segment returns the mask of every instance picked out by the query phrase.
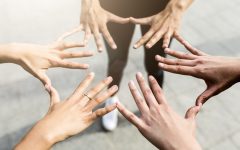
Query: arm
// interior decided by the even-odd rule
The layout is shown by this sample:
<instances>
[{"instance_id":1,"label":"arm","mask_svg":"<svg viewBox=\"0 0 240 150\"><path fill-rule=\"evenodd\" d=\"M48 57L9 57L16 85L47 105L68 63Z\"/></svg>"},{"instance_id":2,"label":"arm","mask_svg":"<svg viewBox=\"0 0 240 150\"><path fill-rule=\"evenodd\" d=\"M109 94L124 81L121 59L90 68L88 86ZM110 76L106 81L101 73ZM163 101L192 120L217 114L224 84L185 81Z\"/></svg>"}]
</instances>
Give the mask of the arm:
<instances>
[{"instance_id":1,"label":"arm","mask_svg":"<svg viewBox=\"0 0 240 150\"><path fill-rule=\"evenodd\" d=\"M103 52L103 43L101 39L101 33L105 39L112 49L117 49L117 46L110 33L109 32L107 25L108 22L113 22L121 24L125 24L129 22L129 18L123 18L115 15L103 9L100 4L99 0L82 0L81 8L80 25L76 28L71 31L72 32L83 31L85 32L84 43L86 43L89 41L91 34L93 34L95 41L96 44L99 52Z\"/></svg>"},{"instance_id":2,"label":"arm","mask_svg":"<svg viewBox=\"0 0 240 150\"><path fill-rule=\"evenodd\" d=\"M75 58L88 57L93 55L93 53L89 51L73 52L64 51L71 48L83 47L85 45L81 43L71 42L66 42L65 43L64 38L69 35L64 34L64 35L60 37L57 41L48 45L40 45L24 43L14 43L2 45L0 45L0 63L12 63L20 65L20 66L35 77L37 78L47 87L51 86L51 82L47 75L46 76L46 72L49 68L60 67L76 69L86 69L89 67L88 64L82 64L69 61L66 61L67 58Z\"/></svg>"},{"instance_id":3,"label":"arm","mask_svg":"<svg viewBox=\"0 0 240 150\"><path fill-rule=\"evenodd\" d=\"M91 83L94 78L94 74L90 73L82 82L71 96L67 100L61 101L57 92L53 87L50 93L51 98L50 107L48 112L43 119L40 120L29 132L21 141L20 143L16 145L15 150L22 150L20 149L29 150L35 149L38 150L47 150L51 148L55 143L62 141L71 136L78 134L83 131L96 121L95 120L104 115L110 112L116 108L116 104L111 105L104 108L100 108L95 111L94 110L99 104L103 102L111 96L118 90L118 86L113 86L106 91L102 91L112 82L112 78L108 77L93 88L88 91L85 91Z\"/></svg>"},{"instance_id":4,"label":"arm","mask_svg":"<svg viewBox=\"0 0 240 150\"><path fill-rule=\"evenodd\" d=\"M151 88L147 85L141 73L137 73L137 80L141 90L142 94L138 91L132 80L129 84L129 88L138 107L142 117L138 117L127 109L120 103L118 103L117 107L124 117L129 120L132 124L136 126L143 136L150 142L158 148L162 150L201 150L201 148L197 141L195 137L195 133L196 127L195 117L202 106L194 106L189 109L186 113L185 118L182 117L175 113L168 104L160 87L154 77L150 76L149 81Z\"/></svg>"},{"instance_id":5,"label":"arm","mask_svg":"<svg viewBox=\"0 0 240 150\"><path fill-rule=\"evenodd\" d=\"M240 58L234 57L215 56L211 56L193 47L180 36L176 36L177 40L186 47L186 49L190 51L190 53L184 53L167 49L164 51L168 54L177 58L178 59L172 59L164 58L160 56L156 56L156 60L159 61L159 67L166 71L179 74L187 75L202 79L204 80L207 86L206 90L197 98L196 105L202 104L206 102L210 98L222 92L230 87L236 83L240 81Z\"/></svg>"},{"instance_id":6,"label":"arm","mask_svg":"<svg viewBox=\"0 0 240 150\"><path fill-rule=\"evenodd\" d=\"M150 48L154 45L161 39L163 38L163 48L167 48L169 45L171 38L175 36L179 31L180 26L182 18L185 12L191 4L192 4L193 0L170 0L165 9L157 14L149 17L137 19L135 18L130 18L131 23L146 25L150 25L151 27L147 33L134 45L134 48L138 48L144 44L146 43L146 48Z\"/></svg>"}]
</instances>

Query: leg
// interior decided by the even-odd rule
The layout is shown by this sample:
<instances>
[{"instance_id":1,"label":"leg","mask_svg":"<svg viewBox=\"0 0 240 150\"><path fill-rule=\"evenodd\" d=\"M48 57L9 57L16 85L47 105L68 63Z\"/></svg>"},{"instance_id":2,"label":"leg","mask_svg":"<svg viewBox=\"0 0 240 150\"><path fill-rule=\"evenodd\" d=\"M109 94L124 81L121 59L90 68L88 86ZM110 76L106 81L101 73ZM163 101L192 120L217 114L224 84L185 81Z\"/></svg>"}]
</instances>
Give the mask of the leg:
<instances>
[{"instance_id":1,"label":"leg","mask_svg":"<svg viewBox=\"0 0 240 150\"><path fill-rule=\"evenodd\" d=\"M119 86L121 81L124 69L127 63L128 57L128 53L129 47L134 30L134 25L125 25L111 24L111 26L109 26L109 30L113 37L113 38L116 42L118 47L117 50L112 50L107 43L106 45L108 56L108 76L112 76L114 80L110 86L114 85L118 85Z\"/></svg>"},{"instance_id":2,"label":"leg","mask_svg":"<svg viewBox=\"0 0 240 150\"><path fill-rule=\"evenodd\" d=\"M155 77L161 87L162 87L163 83L164 74L162 70L158 67L158 64L156 60L155 62L155 57L156 55L160 55L164 57L165 57L164 48L163 50L162 45L163 41L161 40L155 44L151 49L148 49L144 48L145 50L145 65L148 75L151 75ZM143 35L149 30L149 26L141 26L141 30Z\"/></svg>"}]
</instances>

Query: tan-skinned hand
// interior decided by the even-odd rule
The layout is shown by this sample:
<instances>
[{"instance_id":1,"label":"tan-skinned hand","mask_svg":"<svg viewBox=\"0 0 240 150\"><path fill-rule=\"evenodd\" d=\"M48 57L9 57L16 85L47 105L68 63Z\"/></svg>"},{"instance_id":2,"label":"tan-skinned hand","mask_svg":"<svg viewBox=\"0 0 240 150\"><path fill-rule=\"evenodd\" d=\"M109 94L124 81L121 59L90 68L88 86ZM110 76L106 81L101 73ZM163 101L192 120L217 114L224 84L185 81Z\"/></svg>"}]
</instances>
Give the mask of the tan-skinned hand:
<instances>
[{"instance_id":1,"label":"tan-skinned hand","mask_svg":"<svg viewBox=\"0 0 240 150\"><path fill-rule=\"evenodd\" d=\"M113 104L104 108L97 109L95 112L94 109L100 104L117 92L118 88L117 86L113 86L107 90L103 91L112 81L111 77L106 78L94 87L88 91L86 91L88 87L91 83L94 78L94 74L90 73L80 84L73 94L64 101L60 101L59 95L55 89L51 87L50 98L50 107L48 112L43 119L40 120L30 131L15 148L16 150L20 149L29 150L45 150L49 149L56 143L64 140L69 137L80 133L91 125L98 118L110 112L115 109L117 104Z\"/></svg>"},{"instance_id":2,"label":"tan-skinned hand","mask_svg":"<svg viewBox=\"0 0 240 150\"><path fill-rule=\"evenodd\" d=\"M196 126L195 117L200 110L201 106L194 106L189 109L186 113L185 118L180 116L172 110L172 109L168 104L165 98L162 90L155 79L151 76L149 77L149 81L151 88L148 86L141 73L138 73L136 78L141 90L142 94L138 90L133 81L130 81L129 88L140 112L142 116L138 117L127 109L120 103L117 104L118 109L126 119L130 121L134 126L136 126L143 136L159 149L164 150L172 150L176 149L181 150L200 150L201 148L196 140L195 135Z\"/></svg>"},{"instance_id":3,"label":"tan-skinned hand","mask_svg":"<svg viewBox=\"0 0 240 150\"><path fill-rule=\"evenodd\" d=\"M169 46L171 38L175 36L175 34L178 34L183 14L190 5L192 2L192 0L170 0L165 9L157 14L149 17L141 18L138 19L130 17L130 22L137 24L146 25L150 25L150 29L149 30L134 46L134 48L138 48L143 45L144 45L145 43L147 48L151 48L153 46L161 39L163 39L163 46L161 47L165 48Z\"/></svg>"},{"instance_id":4,"label":"tan-skinned hand","mask_svg":"<svg viewBox=\"0 0 240 150\"><path fill-rule=\"evenodd\" d=\"M103 9L100 4L99 0L82 0L80 23L80 25L76 28L69 32L69 33L80 32L78 31L83 31L85 32L84 43L87 44L92 34L93 34L98 51L101 52L103 51L103 42L101 38L101 33L109 45L112 49L117 49L117 46L110 33L108 29L107 24L108 22L112 22L116 23L123 24L129 23L129 18L123 18L115 15Z\"/></svg>"},{"instance_id":5,"label":"tan-skinned hand","mask_svg":"<svg viewBox=\"0 0 240 150\"><path fill-rule=\"evenodd\" d=\"M40 80L45 86L48 90L51 85L51 81L46 74L46 71L51 68L59 67L75 69L86 69L90 66L87 64L83 64L65 60L71 58L76 58L89 57L93 55L93 52L89 51L82 51L76 52L64 51L71 48L85 47L85 43L74 42L70 42L64 41L65 36L61 36L57 41L48 45L42 45L18 43L9 44L8 47L9 51L5 52L10 53L17 56L13 62L19 65L28 72Z\"/></svg>"},{"instance_id":6,"label":"tan-skinned hand","mask_svg":"<svg viewBox=\"0 0 240 150\"><path fill-rule=\"evenodd\" d=\"M184 53L176 51L169 49L165 49L166 54L176 57L177 59L164 58L160 56L156 56L156 60L160 62L159 67L164 70L174 73L193 76L194 77L199 78L204 80L207 86L206 90L201 94L198 97L196 101L196 106L205 103L209 99L227 89L240 80L240 71L239 67L240 63L240 58L229 57L217 56L211 56L193 47L186 41L182 37L178 36L176 38L181 44L185 46L190 53Z\"/></svg>"}]
</instances>

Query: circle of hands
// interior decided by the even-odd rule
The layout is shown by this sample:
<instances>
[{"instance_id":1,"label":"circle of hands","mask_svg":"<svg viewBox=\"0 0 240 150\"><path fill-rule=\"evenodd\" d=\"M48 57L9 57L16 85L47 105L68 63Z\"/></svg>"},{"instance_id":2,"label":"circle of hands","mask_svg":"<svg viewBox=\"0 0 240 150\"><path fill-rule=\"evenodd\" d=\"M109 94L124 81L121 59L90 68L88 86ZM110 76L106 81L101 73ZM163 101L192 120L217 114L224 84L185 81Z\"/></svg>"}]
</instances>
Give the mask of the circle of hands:
<instances>
[{"instance_id":1,"label":"circle of hands","mask_svg":"<svg viewBox=\"0 0 240 150\"><path fill-rule=\"evenodd\" d=\"M83 8L81 14L81 18L80 25L72 30L63 34L57 41L48 45L12 44L13 50L23 57L17 61L23 68L41 81L50 95L50 107L46 116L32 129L45 129L41 132L49 136L52 143L64 140L68 137L79 133L88 127L98 118L117 108L130 122L138 128L138 129L148 140L159 148L166 148L169 146L163 141L175 139L179 143L173 143L180 147L189 142L195 135L196 125L195 118L204 103L212 97L229 88L238 81L238 75L231 74L236 66L229 68L227 64L234 64L236 59L225 57L211 56L193 47L178 34L182 13L172 11L168 7L158 14L149 17L137 19L132 17L124 18L115 15L103 9L98 0L82 1ZM57 92L52 86L51 81L45 73L49 68L58 67L77 69L87 69L89 65L65 60L69 58L80 58L93 56L93 52L89 51L73 52L67 51L68 49L86 46L92 34L93 35L99 52L103 51L103 43L101 37L101 33L112 49L118 48L107 27L108 22L120 23L121 24L131 23L145 25L149 25L150 29L134 46L135 49L145 44L147 48L151 48L155 44L161 39L163 39L163 43L162 47L165 49L165 53L176 58L176 59L165 58L157 55L155 60L159 62L159 68L169 72L192 76L203 80L206 84L206 90L197 97L195 105L188 109L184 118L177 114L169 105L165 97L161 88L152 76L148 77L149 87L141 73L137 73L136 78L140 88L140 93L133 81L129 81L129 88L140 112L142 116L137 116L119 102L107 107L94 110L99 104L103 102L117 92L118 86L113 86L105 91L105 88L109 86L113 79L109 77L102 81L86 93L87 88L94 78L94 73L90 73L82 82L71 96L62 102ZM182 44L190 53L185 53L173 50L168 48L171 38L174 38ZM80 31L84 31L84 38L83 42L67 42L63 39ZM58 126L58 121L64 126ZM48 129L43 128L47 123ZM177 130L182 127L184 130ZM158 134L157 130L163 135ZM25 49L20 52L19 49Z\"/></svg>"}]
</instances>

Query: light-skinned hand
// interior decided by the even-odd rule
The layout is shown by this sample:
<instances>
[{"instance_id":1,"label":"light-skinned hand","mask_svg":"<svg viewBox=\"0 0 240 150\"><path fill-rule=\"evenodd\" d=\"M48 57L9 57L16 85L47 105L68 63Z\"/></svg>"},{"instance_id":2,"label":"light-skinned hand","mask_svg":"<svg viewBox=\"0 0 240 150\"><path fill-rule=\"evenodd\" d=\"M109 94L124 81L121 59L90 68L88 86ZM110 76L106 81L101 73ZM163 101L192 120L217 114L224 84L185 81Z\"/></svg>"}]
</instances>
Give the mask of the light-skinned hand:
<instances>
[{"instance_id":1,"label":"light-skinned hand","mask_svg":"<svg viewBox=\"0 0 240 150\"><path fill-rule=\"evenodd\" d=\"M178 34L183 14L190 5L192 2L192 0L170 0L165 9L157 14L149 17L141 18L138 19L130 17L130 22L137 24L146 25L150 25L150 29L149 30L134 46L134 48L138 48L143 45L144 45L145 43L147 48L151 48L153 46L161 39L163 39L163 48L165 48L169 46L171 38Z\"/></svg>"},{"instance_id":2,"label":"light-skinned hand","mask_svg":"<svg viewBox=\"0 0 240 150\"><path fill-rule=\"evenodd\" d=\"M93 34L98 51L101 52L103 51L103 42L101 38L101 33L109 45L112 49L117 49L117 46L110 33L108 29L107 24L108 22L112 22L120 24L124 24L129 23L129 18L123 18L115 15L103 9L100 4L99 0L82 0L80 23L80 25L76 28L69 32L69 34L81 31L85 31L84 43L87 44L92 34Z\"/></svg>"},{"instance_id":3,"label":"light-skinned hand","mask_svg":"<svg viewBox=\"0 0 240 150\"><path fill-rule=\"evenodd\" d=\"M49 149L56 143L64 140L69 137L80 133L91 125L98 118L110 112L116 108L116 104L113 104L104 108L101 108L94 111L95 108L115 93L117 92L118 88L117 86L113 86L109 89L105 91L104 90L112 81L111 77L106 78L94 87L88 91L86 90L91 83L94 78L94 74L90 73L82 82L70 97L63 101L60 101L60 97L55 89L51 87L50 98L50 107L48 112L43 119L38 122L21 141L15 148L17 150L33 150L45 150Z\"/></svg>"}]
</instances>

